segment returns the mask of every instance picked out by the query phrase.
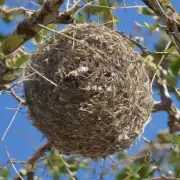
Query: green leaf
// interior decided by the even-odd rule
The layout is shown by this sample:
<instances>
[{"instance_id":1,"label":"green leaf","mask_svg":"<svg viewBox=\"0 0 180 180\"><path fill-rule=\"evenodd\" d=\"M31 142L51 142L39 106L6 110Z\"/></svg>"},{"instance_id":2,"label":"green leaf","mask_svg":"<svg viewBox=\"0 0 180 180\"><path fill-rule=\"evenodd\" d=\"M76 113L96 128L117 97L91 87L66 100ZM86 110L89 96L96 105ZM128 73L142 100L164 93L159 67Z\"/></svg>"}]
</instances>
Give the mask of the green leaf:
<instances>
[{"instance_id":1,"label":"green leaf","mask_svg":"<svg viewBox=\"0 0 180 180\"><path fill-rule=\"evenodd\" d=\"M154 31L160 26L158 25L160 24L156 23L152 25L151 25L146 22L144 22L144 24L150 31Z\"/></svg>"},{"instance_id":2,"label":"green leaf","mask_svg":"<svg viewBox=\"0 0 180 180\"><path fill-rule=\"evenodd\" d=\"M172 4L168 1L170 0L159 0L162 4L170 8L173 8Z\"/></svg>"},{"instance_id":3,"label":"green leaf","mask_svg":"<svg viewBox=\"0 0 180 180\"><path fill-rule=\"evenodd\" d=\"M85 159L81 160L79 163L78 161L78 165L80 168L87 169L91 169L91 168L88 164L88 159Z\"/></svg>"},{"instance_id":4,"label":"green leaf","mask_svg":"<svg viewBox=\"0 0 180 180\"><path fill-rule=\"evenodd\" d=\"M157 136L158 139L161 144L167 143L171 143L171 136L163 132L160 132Z\"/></svg>"},{"instance_id":5,"label":"green leaf","mask_svg":"<svg viewBox=\"0 0 180 180\"><path fill-rule=\"evenodd\" d=\"M79 12L76 20L77 23L85 23L84 16L80 13Z\"/></svg>"},{"instance_id":6,"label":"green leaf","mask_svg":"<svg viewBox=\"0 0 180 180\"><path fill-rule=\"evenodd\" d=\"M2 20L7 24L9 24L17 17L15 16L5 16L3 18L2 16Z\"/></svg>"},{"instance_id":7,"label":"green leaf","mask_svg":"<svg viewBox=\"0 0 180 180\"><path fill-rule=\"evenodd\" d=\"M138 169L134 166L126 166L128 167L124 167L126 168L120 172L116 177L117 180L122 180L126 178L127 178L128 175L133 174L130 179L131 180L140 180L141 179L139 175L140 174L135 173L134 175L134 172Z\"/></svg>"},{"instance_id":8,"label":"green leaf","mask_svg":"<svg viewBox=\"0 0 180 180\"><path fill-rule=\"evenodd\" d=\"M20 171L19 172L25 176L27 174L27 170L25 169L20 169Z\"/></svg>"},{"instance_id":9,"label":"green leaf","mask_svg":"<svg viewBox=\"0 0 180 180\"><path fill-rule=\"evenodd\" d=\"M34 38L37 44L38 42L38 44L41 43L42 39L48 34L48 31L45 29L41 29L35 36ZM58 27L57 26L56 24L49 24L45 27L47 27L54 30Z\"/></svg>"},{"instance_id":10,"label":"green leaf","mask_svg":"<svg viewBox=\"0 0 180 180\"><path fill-rule=\"evenodd\" d=\"M14 51L21 45L25 42L25 39L23 35L13 34L9 36L5 39L4 40L2 43L2 50L5 55L12 53Z\"/></svg>"},{"instance_id":11,"label":"green leaf","mask_svg":"<svg viewBox=\"0 0 180 180\"><path fill-rule=\"evenodd\" d=\"M128 156L126 154L122 153L118 153L117 156L117 158L121 160L126 158Z\"/></svg>"},{"instance_id":12,"label":"green leaf","mask_svg":"<svg viewBox=\"0 0 180 180\"><path fill-rule=\"evenodd\" d=\"M16 69L18 70L9 71L3 76L3 80L5 81L9 81L9 82L14 80L18 78L18 76L19 78L22 73L20 69Z\"/></svg>"},{"instance_id":13,"label":"green leaf","mask_svg":"<svg viewBox=\"0 0 180 180\"><path fill-rule=\"evenodd\" d=\"M5 33L0 32L0 41L2 41L8 36L4 34Z\"/></svg>"},{"instance_id":14,"label":"green leaf","mask_svg":"<svg viewBox=\"0 0 180 180\"><path fill-rule=\"evenodd\" d=\"M169 161L170 164L180 164L180 156L174 156L170 158Z\"/></svg>"},{"instance_id":15,"label":"green leaf","mask_svg":"<svg viewBox=\"0 0 180 180\"><path fill-rule=\"evenodd\" d=\"M178 166L174 168L174 174L175 178L180 178L180 166Z\"/></svg>"},{"instance_id":16,"label":"green leaf","mask_svg":"<svg viewBox=\"0 0 180 180\"><path fill-rule=\"evenodd\" d=\"M156 64L152 61L146 61L145 64L146 69L150 70L154 72L158 72L158 70ZM147 59L148 59L148 58L147 57Z\"/></svg>"},{"instance_id":17,"label":"green leaf","mask_svg":"<svg viewBox=\"0 0 180 180\"><path fill-rule=\"evenodd\" d=\"M176 77L178 74L180 70L180 57L178 56L179 57L173 56L171 56L167 59L169 59L170 65L170 69L174 76Z\"/></svg>"},{"instance_id":18,"label":"green leaf","mask_svg":"<svg viewBox=\"0 0 180 180\"><path fill-rule=\"evenodd\" d=\"M69 168L71 172L77 172L78 168L77 166L74 166Z\"/></svg>"},{"instance_id":19,"label":"green leaf","mask_svg":"<svg viewBox=\"0 0 180 180\"><path fill-rule=\"evenodd\" d=\"M144 165L138 172L138 173L142 179L147 178L148 178L152 177L154 170L151 166L147 165Z\"/></svg>"},{"instance_id":20,"label":"green leaf","mask_svg":"<svg viewBox=\"0 0 180 180\"><path fill-rule=\"evenodd\" d=\"M7 0L0 0L0 5L4 5L6 1Z\"/></svg>"},{"instance_id":21,"label":"green leaf","mask_svg":"<svg viewBox=\"0 0 180 180\"><path fill-rule=\"evenodd\" d=\"M119 20L119 17L114 15L113 18L115 24L118 24Z\"/></svg>"},{"instance_id":22,"label":"green leaf","mask_svg":"<svg viewBox=\"0 0 180 180\"><path fill-rule=\"evenodd\" d=\"M2 48L0 48L0 61L4 59L5 56L4 55L2 51ZM0 43L0 45L1 45L1 44Z\"/></svg>"},{"instance_id":23,"label":"green leaf","mask_svg":"<svg viewBox=\"0 0 180 180\"><path fill-rule=\"evenodd\" d=\"M43 37L41 34L43 33L41 32L45 30L43 28L40 32L39 30L39 33L36 34L34 38L37 44L38 42L38 45L41 41Z\"/></svg>"},{"instance_id":24,"label":"green leaf","mask_svg":"<svg viewBox=\"0 0 180 180\"><path fill-rule=\"evenodd\" d=\"M177 144L180 144L180 135L173 135L173 142Z\"/></svg>"},{"instance_id":25,"label":"green leaf","mask_svg":"<svg viewBox=\"0 0 180 180\"><path fill-rule=\"evenodd\" d=\"M27 54L22 54L19 58L15 59L7 59L6 61L6 65L8 68L12 68L12 69L20 67L20 66L26 62L28 61L26 60L28 60L30 56Z\"/></svg>"},{"instance_id":26,"label":"green leaf","mask_svg":"<svg viewBox=\"0 0 180 180\"><path fill-rule=\"evenodd\" d=\"M10 173L10 171L6 168L1 168L0 166L0 177L4 177L2 178L7 179L9 177Z\"/></svg>"},{"instance_id":27,"label":"green leaf","mask_svg":"<svg viewBox=\"0 0 180 180\"><path fill-rule=\"evenodd\" d=\"M171 54L177 49L175 48L177 47L174 46L170 47L167 51L169 54Z\"/></svg>"},{"instance_id":28,"label":"green leaf","mask_svg":"<svg viewBox=\"0 0 180 180\"><path fill-rule=\"evenodd\" d=\"M48 24L47 27L54 30L57 28L57 24Z\"/></svg>"},{"instance_id":29,"label":"green leaf","mask_svg":"<svg viewBox=\"0 0 180 180\"><path fill-rule=\"evenodd\" d=\"M151 9L144 7L138 7L137 10L138 12L144 15L149 16L154 16L155 14Z\"/></svg>"},{"instance_id":30,"label":"green leaf","mask_svg":"<svg viewBox=\"0 0 180 180\"><path fill-rule=\"evenodd\" d=\"M173 72L173 70L169 68L167 72L167 84L170 86L168 87L175 88L177 84L177 80L176 75L174 70Z\"/></svg>"}]
</instances>

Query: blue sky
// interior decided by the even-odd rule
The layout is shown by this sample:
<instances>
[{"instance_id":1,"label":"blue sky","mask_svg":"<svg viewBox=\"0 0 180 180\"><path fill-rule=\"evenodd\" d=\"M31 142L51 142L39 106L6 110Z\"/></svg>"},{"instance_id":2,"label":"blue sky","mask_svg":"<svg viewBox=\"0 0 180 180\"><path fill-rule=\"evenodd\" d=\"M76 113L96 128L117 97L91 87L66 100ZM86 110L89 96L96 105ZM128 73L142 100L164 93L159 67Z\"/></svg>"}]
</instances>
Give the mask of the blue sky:
<instances>
[{"instance_id":1,"label":"blue sky","mask_svg":"<svg viewBox=\"0 0 180 180\"><path fill-rule=\"evenodd\" d=\"M46 142L46 139L42 139L42 134L31 125L31 121L28 119L28 115L24 109L18 113L10 129L9 130L5 139L5 143L7 146L11 157L19 160L26 161L35 151L39 147ZM116 15L120 17L120 22L118 25L118 30L123 31L127 34L132 33L133 37L138 35L134 28L136 22L143 24L146 20L149 24L153 23L153 19L151 17L143 16L137 13L136 9L128 9L126 10L120 9L115 11ZM0 97L0 119L1 123L0 128L0 138L1 138L12 118L16 110L10 110L6 108L17 108L18 104L11 96L10 94L6 93ZM145 129L143 136L150 140L153 140L159 130L163 130L167 128L167 114L162 112L161 113L152 114L152 120ZM146 46L151 50L153 50L153 44L156 43L159 37L159 33L153 33L153 39L148 33L145 29L141 31L146 40L147 38ZM22 19L20 18L14 22L9 24L5 24L1 19L0 21L0 32L7 34L12 32L18 22ZM0 165L8 160L2 143L0 141ZM22 0L7 0L8 5L15 6L20 6L22 3L26 5L26 8L30 8L30 6ZM133 146L127 152L131 154L139 150L144 142L141 141L136 141ZM88 173L84 171L79 171L80 177L87 175L89 177L85 177L82 179L95 179L98 177L92 175L92 173ZM143 4L140 0L135 1L131 0L126 0L127 7L129 5ZM31 41L26 44L27 51L32 51L34 46ZM153 95L155 100L160 100L158 93L159 92L153 91ZM178 0L174 0L173 3L175 7L179 7L180 12L180 8ZM180 104L175 97L172 97L176 105L180 108ZM17 165L17 169L22 166ZM96 166L92 163L91 161L92 166ZM61 179L66 179L65 177Z\"/></svg>"}]
</instances>

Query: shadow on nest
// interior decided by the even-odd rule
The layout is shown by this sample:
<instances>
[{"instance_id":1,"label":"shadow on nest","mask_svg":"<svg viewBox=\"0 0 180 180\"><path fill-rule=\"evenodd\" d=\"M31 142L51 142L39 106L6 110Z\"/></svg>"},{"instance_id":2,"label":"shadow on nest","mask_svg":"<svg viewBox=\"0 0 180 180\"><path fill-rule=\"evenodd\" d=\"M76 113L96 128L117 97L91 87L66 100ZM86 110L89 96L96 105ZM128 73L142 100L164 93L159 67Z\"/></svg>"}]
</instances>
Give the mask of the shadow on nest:
<instances>
[{"instance_id":1,"label":"shadow on nest","mask_svg":"<svg viewBox=\"0 0 180 180\"><path fill-rule=\"evenodd\" d=\"M88 24L71 25L52 37L39 47L37 51L33 54L29 63L26 68L26 74L30 80L24 82L24 89L26 101L29 109L29 115L35 125L56 148L62 153L80 154L87 157L103 157L113 153L122 151L130 146L135 138L142 132L150 117L153 105L152 92L147 74L144 68L141 56L133 50L129 41L124 37L118 33L104 26L93 23Z\"/></svg>"}]
</instances>

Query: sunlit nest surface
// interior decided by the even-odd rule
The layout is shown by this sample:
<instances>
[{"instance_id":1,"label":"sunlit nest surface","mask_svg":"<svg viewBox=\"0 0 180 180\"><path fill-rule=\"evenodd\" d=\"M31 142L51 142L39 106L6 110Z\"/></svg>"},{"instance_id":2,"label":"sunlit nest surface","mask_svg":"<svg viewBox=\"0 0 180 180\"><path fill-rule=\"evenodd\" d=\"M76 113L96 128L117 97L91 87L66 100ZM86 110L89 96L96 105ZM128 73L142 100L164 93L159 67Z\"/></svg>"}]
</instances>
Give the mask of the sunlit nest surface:
<instances>
[{"instance_id":1,"label":"sunlit nest surface","mask_svg":"<svg viewBox=\"0 0 180 180\"><path fill-rule=\"evenodd\" d=\"M35 74L28 77L29 81L25 81L24 86L25 96L29 111L30 118L36 126L58 150L62 153L80 154L87 157L102 157L113 153L122 151L130 146L135 138L142 132L148 120L151 113L153 103L152 98L152 93L148 77L144 68L140 55L133 50L127 39L118 33L102 25L91 23L92 24L71 25L61 31L61 34L57 34L45 42L39 48L32 56L29 64L26 69L26 75ZM63 34L69 36L69 38L64 36Z\"/></svg>"}]
</instances>

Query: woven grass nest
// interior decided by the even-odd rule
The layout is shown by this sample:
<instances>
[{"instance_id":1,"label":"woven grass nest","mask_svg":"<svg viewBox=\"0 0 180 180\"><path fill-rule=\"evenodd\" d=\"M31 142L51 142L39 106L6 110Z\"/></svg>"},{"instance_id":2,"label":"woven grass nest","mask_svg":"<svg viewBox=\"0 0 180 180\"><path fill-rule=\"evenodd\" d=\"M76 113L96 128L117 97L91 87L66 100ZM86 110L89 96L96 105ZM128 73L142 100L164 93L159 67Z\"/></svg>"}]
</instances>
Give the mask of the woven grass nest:
<instances>
[{"instance_id":1,"label":"woven grass nest","mask_svg":"<svg viewBox=\"0 0 180 180\"><path fill-rule=\"evenodd\" d=\"M37 51L33 54L25 73L30 80L24 82L25 97L29 111L29 115L35 125L60 153L69 154L79 154L86 157L103 157L116 152L120 152L127 148L132 144L134 139L143 131L151 113L153 103L152 96L152 92L147 74L143 66L141 56L132 49L129 41L120 34L102 25L91 23L90 24L70 25L59 33L53 36L39 47Z\"/></svg>"}]
</instances>

